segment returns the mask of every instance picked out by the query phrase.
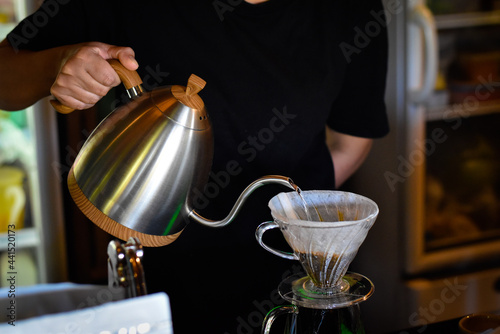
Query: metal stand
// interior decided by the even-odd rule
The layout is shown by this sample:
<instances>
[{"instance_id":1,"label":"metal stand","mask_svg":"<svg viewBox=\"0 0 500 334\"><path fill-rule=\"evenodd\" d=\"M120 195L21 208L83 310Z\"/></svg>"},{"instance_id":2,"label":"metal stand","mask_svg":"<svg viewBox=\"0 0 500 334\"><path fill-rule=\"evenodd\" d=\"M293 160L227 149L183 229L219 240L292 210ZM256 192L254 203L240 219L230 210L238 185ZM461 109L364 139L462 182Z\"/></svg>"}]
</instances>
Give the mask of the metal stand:
<instances>
[{"instance_id":1,"label":"metal stand","mask_svg":"<svg viewBox=\"0 0 500 334\"><path fill-rule=\"evenodd\" d=\"M108 246L108 285L114 288L123 287L125 290L125 298L130 298L147 295L147 292L144 273L142 263L143 249L139 240L132 236L127 243L122 244L120 241L116 240L111 241Z\"/></svg>"}]
</instances>

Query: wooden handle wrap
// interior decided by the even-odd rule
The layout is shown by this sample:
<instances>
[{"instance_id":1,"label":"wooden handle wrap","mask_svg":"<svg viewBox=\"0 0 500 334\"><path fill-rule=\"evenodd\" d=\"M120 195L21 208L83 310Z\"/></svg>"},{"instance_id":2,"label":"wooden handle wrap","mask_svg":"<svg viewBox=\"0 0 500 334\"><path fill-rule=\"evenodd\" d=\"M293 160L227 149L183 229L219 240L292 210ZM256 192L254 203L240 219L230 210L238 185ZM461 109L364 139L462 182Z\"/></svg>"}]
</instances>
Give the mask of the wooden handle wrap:
<instances>
[{"instance_id":1,"label":"wooden handle wrap","mask_svg":"<svg viewBox=\"0 0 500 334\"><path fill-rule=\"evenodd\" d=\"M127 90L141 85L142 84L142 80L139 75L136 71L129 70L122 65L118 60L114 59L109 59L108 62L112 67L118 75L124 86ZM65 114L72 113L74 109L66 106L54 99L50 101L50 102L54 109L60 113Z\"/></svg>"},{"instance_id":2,"label":"wooden handle wrap","mask_svg":"<svg viewBox=\"0 0 500 334\"><path fill-rule=\"evenodd\" d=\"M62 114L66 114L70 113L74 111L74 109L66 106L61 103L57 100L53 99L55 100L50 100L50 102L54 109L58 112Z\"/></svg>"},{"instance_id":3,"label":"wooden handle wrap","mask_svg":"<svg viewBox=\"0 0 500 334\"><path fill-rule=\"evenodd\" d=\"M109 63L117 73L125 88L128 89L138 86L142 84L142 80L136 71L129 70L122 65L118 60L114 59L109 59L108 61Z\"/></svg>"}]
</instances>

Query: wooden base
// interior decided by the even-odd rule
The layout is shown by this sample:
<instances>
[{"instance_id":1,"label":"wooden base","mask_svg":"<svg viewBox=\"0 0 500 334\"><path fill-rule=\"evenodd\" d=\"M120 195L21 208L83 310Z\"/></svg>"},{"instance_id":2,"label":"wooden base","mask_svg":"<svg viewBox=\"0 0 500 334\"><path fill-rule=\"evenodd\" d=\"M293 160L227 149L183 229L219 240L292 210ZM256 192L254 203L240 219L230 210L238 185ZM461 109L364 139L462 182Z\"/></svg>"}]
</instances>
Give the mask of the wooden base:
<instances>
[{"instance_id":1,"label":"wooden base","mask_svg":"<svg viewBox=\"0 0 500 334\"><path fill-rule=\"evenodd\" d=\"M143 246L152 247L159 247L167 245L175 241L182 232L181 231L172 235L160 236L141 233L120 224L103 213L90 202L80 188L74 175L72 166L68 176L68 185L69 191L74 201L78 207L85 215L90 220L99 227L108 233L122 240L126 241L131 237L137 237Z\"/></svg>"}]
</instances>

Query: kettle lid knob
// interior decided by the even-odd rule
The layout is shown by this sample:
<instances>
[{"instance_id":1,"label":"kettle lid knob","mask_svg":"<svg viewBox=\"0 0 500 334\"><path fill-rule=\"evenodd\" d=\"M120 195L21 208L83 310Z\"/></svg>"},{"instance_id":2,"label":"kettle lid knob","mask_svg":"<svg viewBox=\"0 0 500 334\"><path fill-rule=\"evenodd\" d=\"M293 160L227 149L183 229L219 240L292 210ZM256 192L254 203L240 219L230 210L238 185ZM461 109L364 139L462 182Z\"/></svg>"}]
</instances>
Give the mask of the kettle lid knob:
<instances>
[{"instance_id":1,"label":"kettle lid knob","mask_svg":"<svg viewBox=\"0 0 500 334\"><path fill-rule=\"evenodd\" d=\"M203 100L199 97L198 92L202 90L205 87L206 83L204 80L192 73L188 80L187 87L176 85L172 86L171 91L174 97L182 103L187 106L191 108L200 110L204 108Z\"/></svg>"}]
</instances>

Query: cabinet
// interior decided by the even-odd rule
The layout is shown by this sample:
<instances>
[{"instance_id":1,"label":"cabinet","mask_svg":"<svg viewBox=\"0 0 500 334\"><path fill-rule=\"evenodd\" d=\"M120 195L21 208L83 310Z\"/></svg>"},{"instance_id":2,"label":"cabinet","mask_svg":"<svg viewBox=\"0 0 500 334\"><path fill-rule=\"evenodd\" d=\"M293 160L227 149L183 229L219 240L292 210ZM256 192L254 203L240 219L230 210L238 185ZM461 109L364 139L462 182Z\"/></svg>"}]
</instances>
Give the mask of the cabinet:
<instances>
[{"instance_id":1,"label":"cabinet","mask_svg":"<svg viewBox=\"0 0 500 334\"><path fill-rule=\"evenodd\" d=\"M11 171L14 170L20 174L20 187L12 187L10 180L11 173L0 173L0 188L6 196L0 195L0 207L5 214L0 216L0 286L15 286L62 281L66 280L66 251L61 190L62 178L58 166L59 154L56 116L47 101L43 100L25 110L10 112L0 111L0 169ZM31 6L31 3L20 1L2 1L0 3L0 41L15 26L15 22L27 14L26 8ZM10 10L14 11L11 15L2 14Z\"/></svg>"}]
</instances>

